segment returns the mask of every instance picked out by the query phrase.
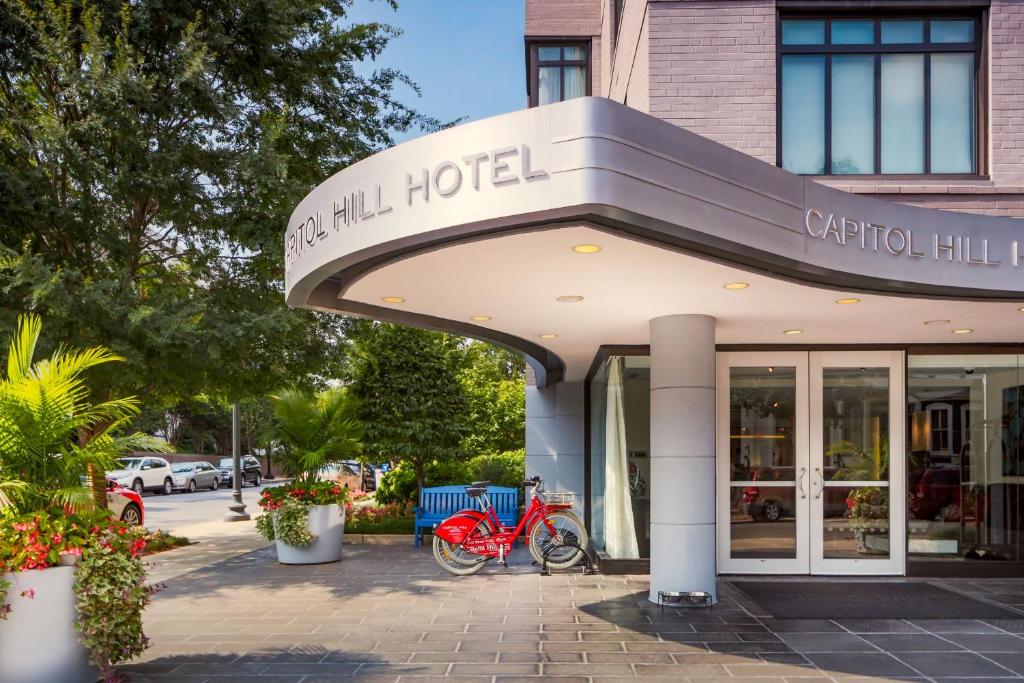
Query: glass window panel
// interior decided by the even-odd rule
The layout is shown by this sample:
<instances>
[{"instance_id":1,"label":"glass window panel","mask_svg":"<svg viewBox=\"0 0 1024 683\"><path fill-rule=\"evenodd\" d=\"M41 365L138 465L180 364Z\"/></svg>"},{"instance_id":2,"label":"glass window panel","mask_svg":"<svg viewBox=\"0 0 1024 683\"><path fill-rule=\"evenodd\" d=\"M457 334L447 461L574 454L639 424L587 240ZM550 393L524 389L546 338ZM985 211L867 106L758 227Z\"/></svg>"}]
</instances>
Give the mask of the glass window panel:
<instances>
[{"instance_id":1,"label":"glass window panel","mask_svg":"<svg viewBox=\"0 0 1024 683\"><path fill-rule=\"evenodd\" d=\"M782 44L787 45L824 45L824 21L788 20L782 22Z\"/></svg>"},{"instance_id":2,"label":"glass window panel","mask_svg":"<svg viewBox=\"0 0 1024 683\"><path fill-rule=\"evenodd\" d=\"M824 481L887 481L889 469L889 368L825 368L823 372L822 421L823 445L822 474Z\"/></svg>"},{"instance_id":3,"label":"glass window panel","mask_svg":"<svg viewBox=\"0 0 1024 683\"><path fill-rule=\"evenodd\" d=\"M882 55L881 60L881 144L882 150L881 173L924 173L924 56L919 54L906 55Z\"/></svg>"},{"instance_id":4,"label":"glass window panel","mask_svg":"<svg viewBox=\"0 0 1024 683\"><path fill-rule=\"evenodd\" d=\"M735 558L772 559L794 559L796 555L796 524L795 509L796 491L794 485L769 487L763 486L730 486L730 557Z\"/></svg>"},{"instance_id":5,"label":"glass window panel","mask_svg":"<svg viewBox=\"0 0 1024 683\"><path fill-rule=\"evenodd\" d=\"M974 171L975 140L974 73L974 54L932 54L931 59L931 125L930 129L931 173L970 173Z\"/></svg>"},{"instance_id":6,"label":"glass window panel","mask_svg":"<svg viewBox=\"0 0 1024 683\"><path fill-rule=\"evenodd\" d=\"M823 557L827 559L856 559L861 560L888 559L890 552L889 488L876 486L848 487L834 487L826 486L822 493L823 511Z\"/></svg>"},{"instance_id":7,"label":"glass window panel","mask_svg":"<svg viewBox=\"0 0 1024 683\"><path fill-rule=\"evenodd\" d=\"M764 482L795 482L795 420L796 370L791 367L735 367L730 369L730 447L731 481Z\"/></svg>"},{"instance_id":8,"label":"glass window panel","mask_svg":"<svg viewBox=\"0 0 1024 683\"><path fill-rule=\"evenodd\" d=\"M561 101L561 87L560 83L561 67L542 67L539 69L538 88L538 104L543 105Z\"/></svg>"},{"instance_id":9,"label":"glass window panel","mask_svg":"<svg viewBox=\"0 0 1024 683\"><path fill-rule=\"evenodd\" d=\"M585 57L585 49L581 46L567 46L563 48L564 60L583 60Z\"/></svg>"},{"instance_id":10,"label":"glass window panel","mask_svg":"<svg viewBox=\"0 0 1024 683\"><path fill-rule=\"evenodd\" d=\"M832 92L831 96L832 140L831 174L874 174L874 70L875 58L871 55L833 55L832 60Z\"/></svg>"},{"instance_id":11,"label":"glass window panel","mask_svg":"<svg viewBox=\"0 0 1024 683\"><path fill-rule=\"evenodd\" d=\"M923 21L910 21L901 20L897 21L881 21L881 42L884 44L899 44L924 43Z\"/></svg>"},{"instance_id":12,"label":"glass window panel","mask_svg":"<svg viewBox=\"0 0 1024 683\"><path fill-rule=\"evenodd\" d=\"M911 558L953 558L1016 561L1024 561L1024 403L1024 374L1021 355L1011 354L973 355L908 356L908 447L907 451L908 549Z\"/></svg>"},{"instance_id":13,"label":"glass window panel","mask_svg":"<svg viewBox=\"0 0 1024 683\"><path fill-rule=\"evenodd\" d=\"M874 22L870 20L832 20L831 25L831 43L835 45L874 44Z\"/></svg>"},{"instance_id":14,"label":"glass window panel","mask_svg":"<svg viewBox=\"0 0 1024 683\"><path fill-rule=\"evenodd\" d=\"M557 61L561 59L561 48L557 46L538 46L538 59L542 61Z\"/></svg>"},{"instance_id":15,"label":"glass window panel","mask_svg":"<svg viewBox=\"0 0 1024 683\"><path fill-rule=\"evenodd\" d=\"M933 20L930 24L930 41L933 43L969 43L974 41L974 22L971 20Z\"/></svg>"},{"instance_id":16,"label":"glass window panel","mask_svg":"<svg viewBox=\"0 0 1024 683\"><path fill-rule=\"evenodd\" d=\"M782 61L782 156L783 168L791 172L801 174L824 174L824 132L825 128L824 105L824 57L819 55L784 55Z\"/></svg>"},{"instance_id":17,"label":"glass window panel","mask_svg":"<svg viewBox=\"0 0 1024 683\"><path fill-rule=\"evenodd\" d=\"M586 83L585 81L586 71L585 67L577 66L568 66L563 68L564 76L564 87L563 100L565 100L586 95Z\"/></svg>"}]
</instances>

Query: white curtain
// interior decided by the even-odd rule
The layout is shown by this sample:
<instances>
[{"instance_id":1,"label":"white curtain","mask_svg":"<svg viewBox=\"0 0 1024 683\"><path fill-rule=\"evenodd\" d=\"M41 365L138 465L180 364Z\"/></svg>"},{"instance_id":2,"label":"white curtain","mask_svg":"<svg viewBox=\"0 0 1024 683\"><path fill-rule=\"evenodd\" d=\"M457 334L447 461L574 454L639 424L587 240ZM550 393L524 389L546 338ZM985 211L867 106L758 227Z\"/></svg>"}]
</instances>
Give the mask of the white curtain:
<instances>
[{"instance_id":1,"label":"white curtain","mask_svg":"<svg viewBox=\"0 0 1024 683\"><path fill-rule=\"evenodd\" d=\"M634 559L639 557L639 552L628 480L628 463L625 426L623 387L623 358L614 358L610 364L607 391L605 480L604 505L605 550L612 559Z\"/></svg>"}]
</instances>

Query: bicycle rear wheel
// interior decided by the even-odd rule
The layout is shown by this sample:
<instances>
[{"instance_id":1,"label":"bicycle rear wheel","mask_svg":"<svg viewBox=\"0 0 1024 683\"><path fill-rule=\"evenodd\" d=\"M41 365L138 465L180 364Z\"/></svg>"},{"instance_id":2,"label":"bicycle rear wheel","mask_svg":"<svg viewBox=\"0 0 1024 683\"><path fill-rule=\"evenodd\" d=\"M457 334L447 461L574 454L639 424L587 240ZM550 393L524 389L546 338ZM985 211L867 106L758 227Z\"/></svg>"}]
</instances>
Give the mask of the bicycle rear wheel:
<instances>
[{"instance_id":1,"label":"bicycle rear wheel","mask_svg":"<svg viewBox=\"0 0 1024 683\"><path fill-rule=\"evenodd\" d=\"M578 563L583 557L583 551L587 546L589 539L582 521L573 513L567 510L558 510L547 515L548 520L555 529L554 536L542 521L537 521L529 532L528 544L531 554L539 564L544 564L544 556L547 551L547 567L554 569L563 569L571 567Z\"/></svg>"},{"instance_id":2,"label":"bicycle rear wheel","mask_svg":"<svg viewBox=\"0 0 1024 683\"><path fill-rule=\"evenodd\" d=\"M452 574L462 576L475 574L481 570L491 558L475 554L468 551L459 544L447 541L436 535L433 538L433 552L435 560L444 570ZM474 534L481 534L488 529L486 522L482 521L469 533Z\"/></svg>"}]
</instances>

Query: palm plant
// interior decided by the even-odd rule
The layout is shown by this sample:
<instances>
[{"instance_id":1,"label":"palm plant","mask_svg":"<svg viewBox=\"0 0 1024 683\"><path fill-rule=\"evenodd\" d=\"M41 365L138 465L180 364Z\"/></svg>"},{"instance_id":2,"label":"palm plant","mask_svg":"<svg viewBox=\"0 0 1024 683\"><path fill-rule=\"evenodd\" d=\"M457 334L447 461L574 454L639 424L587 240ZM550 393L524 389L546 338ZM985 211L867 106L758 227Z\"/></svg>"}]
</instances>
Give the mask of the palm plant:
<instances>
[{"instance_id":1,"label":"palm plant","mask_svg":"<svg viewBox=\"0 0 1024 683\"><path fill-rule=\"evenodd\" d=\"M276 423L276 437L284 447L278 452L278 461L285 474L301 481L313 481L326 466L358 457L361 452L362 424L356 416L356 400L344 389L338 388L311 395L296 389L286 390L271 397Z\"/></svg>"},{"instance_id":2,"label":"palm plant","mask_svg":"<svg viewBox=\"0 0 1024 683\"><path fill-rule=\"evenodd\" d=\"M5 376L0 379L0 510L6 508L18 514L43 509L56 505L78 510L95 506L92 490L83 483L87 475L115 466L117 457L130 450L169 450L164 443L143 434L117 435L139 411L137 398L128 397L92 403L84 376L87 370L101 364L122 361L121 357L102 347L74 350L61 347L48 359L33 360L42 327L41 319L34 315L19 316L17 329L10 342Z\"/></svg>"}]
</instances>

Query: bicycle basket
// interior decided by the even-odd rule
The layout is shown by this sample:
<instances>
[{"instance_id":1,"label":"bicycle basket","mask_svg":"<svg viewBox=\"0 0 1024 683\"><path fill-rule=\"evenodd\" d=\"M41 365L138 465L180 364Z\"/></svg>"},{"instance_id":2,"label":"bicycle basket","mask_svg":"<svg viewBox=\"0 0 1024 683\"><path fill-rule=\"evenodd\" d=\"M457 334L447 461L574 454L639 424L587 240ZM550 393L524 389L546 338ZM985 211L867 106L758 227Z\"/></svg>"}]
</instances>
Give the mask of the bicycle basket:
<instances>
[{"instance_id":1,"label":"bicycle basket","mask_svg":"<svg viewBox=\"0 0 1024 683\"><path fill-rule=\"evenodd\" d=\"M576 494L573 492L561 492L559 491L551 492L546 491L542 494L544 499L545 504L552 505L572 505Z\"/></svg>"}]
</instances>

